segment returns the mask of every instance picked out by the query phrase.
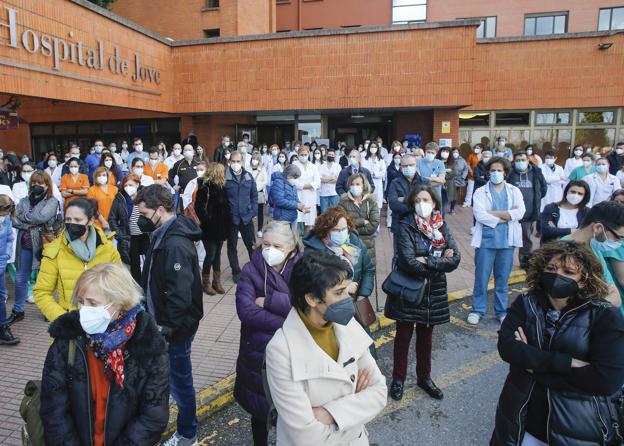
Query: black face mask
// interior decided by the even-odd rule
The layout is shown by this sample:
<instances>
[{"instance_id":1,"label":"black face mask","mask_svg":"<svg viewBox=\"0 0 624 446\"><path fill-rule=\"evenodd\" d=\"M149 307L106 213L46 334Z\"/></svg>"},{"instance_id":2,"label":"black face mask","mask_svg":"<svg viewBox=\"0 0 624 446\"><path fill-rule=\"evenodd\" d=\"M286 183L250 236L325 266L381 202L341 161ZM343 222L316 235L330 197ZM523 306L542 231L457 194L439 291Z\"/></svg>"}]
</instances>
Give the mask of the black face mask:
<instances>
[{"instance_id":1,"label":"black face mask","mask_svg":"<svg viewBox=\"0 0 624 446\"><path fill-rule=\"evenodd\" d=\"M334 162L335 160L335 156L328 156L327 159L330 162Z\"/></svg>"},{"instance_id":2,"label":"black face mask","mask_svg":"<svg viewBox=\"0 0 624 446\"><path fill-rule=\"evenodd\" d=\"M74 223L65 223L66 230L68 234L71 241L73 241L81 237L86 233L87 229L87 225L78 224Z\"/></svg>"},{"instance_id":3,"label":"black face mask","mask_svg":"<svg viewBox=\"0 0 624 446\"><path fill-rule=\"evenodd\" d=\"M148 218L142 215L140 215L137 221L137 225L140 230L144 233L150 233L156 230L156 223L153 222L151 218ZM152 219L156 212L156 211L153 212Z\"/></svg>"},{"instance_id":4,"label":"black face mask","mask_svg":"<svg viewBox=\"0 0 624 446\"><path fill-rule=\"evenodd\" d=\"M542 286L547 294L554 299L563 299L575 296L578 293L579 289L578 283L572 279L553 272L544 272L542 278Z\"/></svg>"},{"instance_id":5,"label":"black face mask","mask_svg":"<svg viewBox=\"0 0 624 446\"><path fill-rule=\"evenodd\" d=\"M38 196L42 195L45 191L45 189L40 185L36 185L32 187L30 192L32 196L38 197Z\"/></svg>"}]
</instances>

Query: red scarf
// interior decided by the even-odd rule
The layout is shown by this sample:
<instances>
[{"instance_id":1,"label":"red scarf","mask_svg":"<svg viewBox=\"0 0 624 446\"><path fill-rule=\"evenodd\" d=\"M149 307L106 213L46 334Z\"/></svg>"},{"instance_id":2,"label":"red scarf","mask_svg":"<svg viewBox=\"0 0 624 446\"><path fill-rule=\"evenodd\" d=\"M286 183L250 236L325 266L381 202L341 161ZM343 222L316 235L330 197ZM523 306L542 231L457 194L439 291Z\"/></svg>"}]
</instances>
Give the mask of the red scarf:
<instances>
[{"instance_id":1,"label":"red scarf","mask_svg":"<svg viewBox=\"0 0 624 446\"><path fill-rule=\"evenodd\" d=\"M438 211L434 211L430 217L429 222L415 213L415 221L418 229L424 236L430 240L433 247L439 247L446 244L445 238L439 229L444 223L441 213Z\"/></svg>"}]
</instances>

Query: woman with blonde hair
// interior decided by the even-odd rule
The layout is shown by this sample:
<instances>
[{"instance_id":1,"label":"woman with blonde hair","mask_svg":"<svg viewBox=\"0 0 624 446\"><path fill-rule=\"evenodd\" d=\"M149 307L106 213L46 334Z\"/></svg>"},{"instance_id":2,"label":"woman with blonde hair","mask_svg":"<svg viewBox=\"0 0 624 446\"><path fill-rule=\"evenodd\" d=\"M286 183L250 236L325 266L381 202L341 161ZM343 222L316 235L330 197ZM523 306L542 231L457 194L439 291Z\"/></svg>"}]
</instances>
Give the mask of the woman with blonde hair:
<instances>
[{"instance_id":1,"label":"woman with blonde hair","mask_svg":"<svg viewBox=\"0 0 624 446\"><path fill-rule=\"evenodd\" d=\"M110 263L102 263L84 272L77 281L73 292L72 305L81 309L63 315L51 324L49 331L54 340L48 351L42 375L40 412L46 445L76 444L102 446L106 444L155 444L160 438L167 425L169 417L169 362L166 343L154 321L141 305L144 293L124 266Z\"/></svg>"},{"instance_id":2,"label":"woman with blonde hair","mask_svg":"<svg viewBox=\"0 0 624 446\"><path fill-rule=\"evenodd\" d=\"M222 163L211 162L206 165L206 171L203 178L198 178L198 190L195 203L195 210L200 221L200 227L202 231L202 241L206 253L203 264L202 273L203 290L207 294L212 295L226 293L221 283L221 270L220 266L221 252L224 241L227 240L232 220L229 204L225 188L225 167ZM210 273L212 267L214 278L210 282Z\"/></svg>"}]
</instances>

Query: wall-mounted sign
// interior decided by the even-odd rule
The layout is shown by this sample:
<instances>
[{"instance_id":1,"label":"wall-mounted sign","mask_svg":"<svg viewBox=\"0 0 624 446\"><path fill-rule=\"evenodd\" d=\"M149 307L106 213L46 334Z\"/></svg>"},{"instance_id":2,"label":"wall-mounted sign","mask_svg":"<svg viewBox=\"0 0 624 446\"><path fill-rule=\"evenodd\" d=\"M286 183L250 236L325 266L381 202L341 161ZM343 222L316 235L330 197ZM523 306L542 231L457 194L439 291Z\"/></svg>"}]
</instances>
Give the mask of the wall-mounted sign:
<instances>
[{"instance_id":1,"label":"wall-mounted sign","mask_svg":"<svg viewBox=\"0 0 624 446\"><path fill-rule=\"evenodd\" d=\"M19 125L19 119L17 113L9 110L4 110L0 109L0 130L18 129Z\"/></svg>"},{"instance_id":2,"label":"wall-mounted sign","mask_svg":"<svg viewBox=\"0 0 624 446\"><path fill-rule=\"evenodd\" d=\"M451 122L449 121L442 121L441 124L441 133L443 134L447 134L451 133Z\"/></svg>"},{"instance_id":3,"label":"wall-mounted sign","mask_svg":"<svg viewBox=\"0 0 624 446\"><path fill-rule=\"evenodd\" d=\"M119 48L115 46L108 52L105 43L99 39L90 46L79 40L75 40L75 33L71 30L65 38L58 37L26 28L20 33L18 29L17 10L5 6L8 17L7 22L0 22L0 29L4 28L8 33L8 38L1 38L8 41L8 46L17 49L22 49L31 54L41 54L51 59L52 70L61 72L64 64L69 63L82 66L89 69L103 71L107 69L113 74L125 77L130 77L134 82L149 83L159 85L161 81L161 71L142 64L140 55L136 53L129 59L120 56Z\"/></svg>"},{"instance_id":4,"label":"wall-mounted sign","mask_svg":"<svg viewBox=\"0 0 624 446\"><path fill-rule=\"evenodd\" d=\"M439 139L439 147L448 147L448 148L452 147L452 139L448 139L444 138L443 139Z\"/></svg>"}]
</instances>

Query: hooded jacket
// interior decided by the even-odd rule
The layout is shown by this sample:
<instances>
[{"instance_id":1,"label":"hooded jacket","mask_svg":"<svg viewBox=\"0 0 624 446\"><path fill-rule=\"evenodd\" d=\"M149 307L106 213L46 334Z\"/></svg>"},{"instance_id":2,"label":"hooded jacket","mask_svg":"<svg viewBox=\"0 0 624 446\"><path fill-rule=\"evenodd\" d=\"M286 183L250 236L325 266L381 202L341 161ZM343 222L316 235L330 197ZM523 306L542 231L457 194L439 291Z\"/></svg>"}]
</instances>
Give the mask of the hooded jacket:
<instances>
[{"instance_id":1,"label":"hooded jacket","mask_svg":"<svg viewBox=\"0 0 624 446\"><path fill-rule=\"evenodd\" d=\"M271 177L271 186L269 192L269 204L274 208L273 219L278 220L292 222L297 221L297 212L299 201L296 187L290 184L281 172L274 172Z\"/></svg>"},{"instance_id":2,"label":"hooded jacket","mask_svg":"<svg viewBox=\"0 0 624 446\"><path fill-rule=\"evenodd\" d=\"M225 174L225 187L232 215L232 221L234 225L245 224L249 224L253 218L257 215L258 207L258 194L256 184L251 174L243 168L238 176L233 173L231 168L227 168Z\"/></svg>"},{"instance_id":3,"label":"hooded jacket","mask_svg":"<svg viewBox=\"0 0 624 446\"><path fill-rule=\"evenodd\" d=\"M234 388L234 397L247 412L260 419L266 419L269 407L264 391L262 377L262 368L266 346L277 330L281 328L291 308L288 285L294 264L300 259L299 252L287 260L280 274L265 263L261 251L257 251L252 254L251 261L244 266L236 291L236 307L241 326L240 346L236 369L236 380ZM255 301L259 297L265 298L263 307L258 306Z\"/></svg>"},{"instance_id":4,"label":"hooded jacket","mask_svg":"<svg viewBox=\"0 0 624 446\"><path fill-rule=\"evenodd\" d=\"M374 264L376 257L375 248L375 242L374 235L379 227L380 219L379 208L375 196L371 193L367 194L363 199L361 203L357 204L348 191L340 197L339 206L345 209L352 218L354 222L356 229L360 239L367 249L370 258ZM368 223L364 222L368 219Z\"/></svg>"},{"instance_id":5,"label":"hooded jacket","mask_svg":"<svg viewBox=\"0 0 624 446\"><path fill-rule=\"evenodd\" d=\"M530 163L529 162L527 171L524 173L519 173L514 167L511 171L506 179L507 183L511 184L519 188L523 193L523 197L525 204L525 212L524 217L520 220L521 222L536 221L539 219L542 199L546 194L547 190L547 184L541 170ZM525 197L525 189L519 186L524 175L532 185L532 195L533 199L531 203Z\"/></svg>"},{"instance_id":6,"label":"hooded jacket","mask_svg":"<svg viewBox=\"0 0 624 446\"><path fill-rule=\"evenodd\" d=\"M97 233L96 248L96 255L90 262L86 263L76 256L67 238L64 230L58 238L44 246L42 255L41 266L33 292L35 302L47 320L52 321L75 308L72 304L73 289L78 278L84 271L98 264L107 262L120 263L121 259L119 254L111 240L112 236L107 237L98 226L93 225ZM55 291L57 298L53 295Z\"/></svg>"},{"instance_id":7,"label":"hooded jacket","mask_svg":"<svg viewBox=\"0 0 624 446\"><path fill-rule=\"evenodd\" d=\"M154 306L155 318L163 334L169 342L182 342L195 334L198 328L199 322L203 316L203 308L201 275L195 243L201 239L201 231L195 222L186 216L177 216L167 228L165 233L160 235L158 244L154 247L154 236L145 258L142 279L142 286L146 294L150 293L151 301Z\"/></svg>"},{"instance_id":8,"label":"hooded jacket","mask_svg":"<svg viewBox=\"0 0 624 446\"><path fill-rule=\"evenodd\" d=\"M169 362L166 345L153 320L144 310L137 314L135 332L125 345L124 354L124 388L119 387L116 382L111 382L107 404L105 424L105 446L137 446L152 445L158 442L168 423L169 415ZM44 430L45 444L49 446L91 445L94 437L94 405L90 383L87 356L88 349L86 335L80 324L79 311L73 311L56 319L50 326L50 335L55 339L48 351L43 370L41 388L41 405L40 414ZM71 368L68 364L69 339L76 342L75 360Z\"/></svg>"}]
</instances>

